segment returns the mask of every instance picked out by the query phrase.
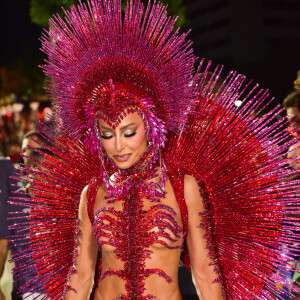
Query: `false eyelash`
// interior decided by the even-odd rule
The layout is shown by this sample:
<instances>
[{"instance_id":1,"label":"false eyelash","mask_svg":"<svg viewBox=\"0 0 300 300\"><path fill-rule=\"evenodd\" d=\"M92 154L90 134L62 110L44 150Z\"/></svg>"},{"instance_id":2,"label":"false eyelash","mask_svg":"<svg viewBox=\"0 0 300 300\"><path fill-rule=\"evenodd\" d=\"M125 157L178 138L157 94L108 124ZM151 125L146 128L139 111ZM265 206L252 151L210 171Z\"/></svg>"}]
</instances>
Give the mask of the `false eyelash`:
<instances>
[{"instance_id":1,"label":"false eyelash","mask_svg":"<svg viewBox=\"0 0 300 300\"><path fill-rule=\"evenodd\" d=\"M131 137L137 134L135 133L137 132L134 132L130 134L124 134L125 137Z\"/></svg>"},{"instance_id":2,"label":"false eyelash","mask_svg":"<svg viewBox=\"0 0 300 300\"><path fill-rule=\"evenodd\" d=\"M104 139L109 139L113 137L114 136L109 136L101 135L101 138Z\"/></svg>"}]
</instances>

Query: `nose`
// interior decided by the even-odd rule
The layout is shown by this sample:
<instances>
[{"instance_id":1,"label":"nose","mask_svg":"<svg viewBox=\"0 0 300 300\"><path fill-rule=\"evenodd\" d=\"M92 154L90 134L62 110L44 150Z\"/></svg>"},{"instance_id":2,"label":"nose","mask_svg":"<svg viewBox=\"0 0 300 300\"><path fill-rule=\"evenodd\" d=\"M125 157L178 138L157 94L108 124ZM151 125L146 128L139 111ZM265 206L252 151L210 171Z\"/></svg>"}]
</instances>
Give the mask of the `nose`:
<instances>
[{"instance_id":1,"label":"nose","mask_svg":"<svg viewBox=\"0 0 300 300\"><path fill-rule=\"evenodd\" d=\"M116 150L118 153L122 152L122 151L124 148L124 143L123 139L121 135L116 135L115 142L115 146Z\"/></svg>"}]
</instances>

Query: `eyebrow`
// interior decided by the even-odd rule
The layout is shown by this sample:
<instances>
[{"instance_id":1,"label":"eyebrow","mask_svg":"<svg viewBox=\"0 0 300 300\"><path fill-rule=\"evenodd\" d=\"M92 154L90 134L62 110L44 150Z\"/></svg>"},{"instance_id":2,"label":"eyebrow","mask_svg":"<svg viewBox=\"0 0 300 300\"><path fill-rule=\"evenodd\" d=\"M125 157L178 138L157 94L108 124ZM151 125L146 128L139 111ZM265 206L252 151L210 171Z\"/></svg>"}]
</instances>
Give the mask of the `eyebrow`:
<instances>
[{"instance_id":1,"label":"eyebrow","mask_svg":"<svg viewBox=\"0 0 300 300\"><path fill-rule=\"evenodd\" d=\"M133 125L137 125L135 123L132 123L128 124L119 128L122 130L127 129L129 127ZM115 131L109 127L101 126L101 128L106 130L113 131Z\"/></svg>"}]
</instances>

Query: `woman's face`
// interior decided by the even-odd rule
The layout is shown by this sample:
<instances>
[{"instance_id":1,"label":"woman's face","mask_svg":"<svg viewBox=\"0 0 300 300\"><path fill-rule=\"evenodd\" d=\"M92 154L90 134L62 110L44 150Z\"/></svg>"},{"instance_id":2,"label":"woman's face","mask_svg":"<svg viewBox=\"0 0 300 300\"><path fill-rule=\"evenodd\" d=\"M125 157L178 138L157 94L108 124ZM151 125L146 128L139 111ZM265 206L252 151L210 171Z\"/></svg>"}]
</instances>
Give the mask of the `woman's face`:
<instances>
[{"instance_id":1,"label":"woman's face","mask_svg":"<svg viewBox=\"0 0 300 300\"><path fill-rule=\"evenodd\" d=\"M117 126L115 130L110 127L104 120L100 119L99 122L102 145L108 156L108 157L112 159L117 167L121 169L128 169L138 161L145 150L147 146L147 137L145 131L145 127L144 122L140 115L136 112L129 114L123 118L122 122Z\"/></svg>"}]
</instances>

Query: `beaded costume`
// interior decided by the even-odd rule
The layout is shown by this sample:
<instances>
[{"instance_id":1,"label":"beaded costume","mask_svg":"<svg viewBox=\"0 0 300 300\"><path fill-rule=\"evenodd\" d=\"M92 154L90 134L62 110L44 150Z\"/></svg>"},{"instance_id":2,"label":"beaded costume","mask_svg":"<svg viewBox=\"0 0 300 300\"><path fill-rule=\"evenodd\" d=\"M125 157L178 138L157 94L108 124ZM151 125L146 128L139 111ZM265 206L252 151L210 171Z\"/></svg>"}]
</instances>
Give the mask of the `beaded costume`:
<instances>
[{"instance_id":1,"label":"beaded costume","mask_svg":"<svg viewBox=\"0 0 300 300\"><path fill-rule=\"evenodd\" d=\"M65 21L56 15L50 22L50 31L43 36L43 50L49 57L42 69L52 78L49 94L55 105L56 114L60 118L55 127L42 123L36 128L53 146L44 146L54 155L42 154L46 157L41 169L22 168L37 176L32 187L32 204L16 196L13 201L31 207L30 218L14 225L21 230L30 226L31 252L20 255L32 255L39 276L27 283L27 288L38 285L44 286L50 299L62 299L66 291L73 288L68 285L68 279L76 269L78 237L81 233L78 224L78 205L82 189L88 184L87 198L89 215L99 247L95 289L105 277L116 275L123 279L126 292L116 299L157 299L157 295L146 294L144 286L144 278L157 274L169 283L173 280L161 267L146 269L145 260L151 256L151 245L156 243L171 249L182 249L182 261L190 269L186 237L188 228L188 215L183 193L183 178L186 173L197 180L206 211L200 213L199 226L206 229L207 244L222 286L225 299L272 299L276 296L280 299L283 285L298 290L283 276L294 256L284 257L285 248L298 253L299 234L297 216L298 196L294 191L297 181L284 181L290 171L283 157L291 143L283 143L288 133L284 131L285 119L277 120L276 116L282 110L278 107L261 116L268 99L268 92L251 86L242 75L232 72L226 78L217 92L212 91L223 69L219 66L207 81L210 63L206 66L202 60L197 71L193 70L196 60L186 35L172 30L176 19L167 16L166 8L157 2L151 3L145 9L139 0L129 1L123 18L120 0L90 0L87 5L81 3L65 12ZM118 170L106 156L99 135L98 121L100 117L115 129L127 113L137 112L144 119L149 145L137 164L127 170ZM113 246L116 257L124 263L123 270L101 270L101 247L105 244ZM181 214L182 226L175 220L176 212L164 203L166 178L171 182ZM107 206L94 213L94 204L98 188L103 182L108 190ZM124 200L122 211L115 210L110 204ZM27 266L17 265L15 270L20 276L27 271ZM153 204L149 210L143 210L142 198ZM236 109L233 104L239 98L246 104ZM160 231L152 231L155 226Z\"/></svg>"}]
</instances>

